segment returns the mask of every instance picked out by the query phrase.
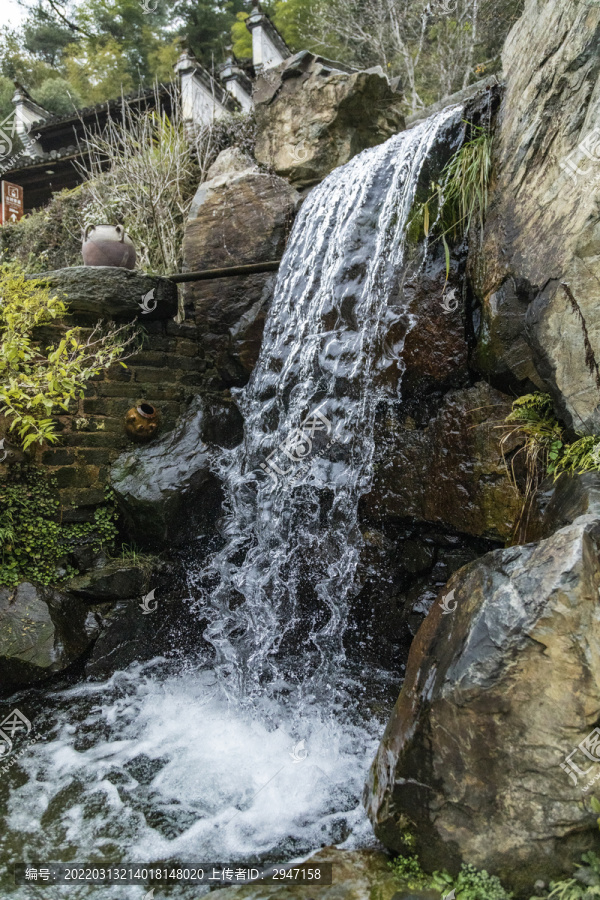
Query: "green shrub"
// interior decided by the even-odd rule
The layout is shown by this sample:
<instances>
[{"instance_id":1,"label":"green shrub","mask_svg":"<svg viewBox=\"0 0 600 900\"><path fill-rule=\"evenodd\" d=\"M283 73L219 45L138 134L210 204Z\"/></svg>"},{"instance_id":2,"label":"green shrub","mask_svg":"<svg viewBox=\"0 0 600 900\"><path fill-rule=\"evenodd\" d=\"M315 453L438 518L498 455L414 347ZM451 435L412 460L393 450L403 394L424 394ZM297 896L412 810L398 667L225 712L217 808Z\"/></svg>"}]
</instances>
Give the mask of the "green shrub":
<instances>
[{"instance_id":1,"label":"green shrub","mask_svg":"<svg viewBox=\"0 0 600 900\"><path fill-rule=\"evenodd\" d=\"M32 443L55 442L58 438L53 414L59 411L68 411L70 401L83 396L87 381L123 357L126 349L131 350L137 336L133 327L99 323L92 329L73 328L65 330L57 344L43 348L34 336L35 329L66 316L66 304L56 296L51 296L47 287L37 279L26 280L23 273L5 264L0 269L0 411L11 423L9 429L18 435L25 449Z\"/></svg>"},{"instance_id":2,"label":"green shrub","mask_svg":"<svg viewBox=\"0 0 600 900\"><path fill-rule=\"evenodd\" d=\"M56 193L46 207L26 215L17 223L0 226L0 249L4 258L18 263L27 274L34 274L83 264L81 253L82 237L89 197L87 188L83 185L73 189L66 189Z\"/></svg>"},{"instance_id":3,"label":"green shrub","mask_svg":"<svg viewBox=\"0 0 600 900\"><path fill-rule=\"evenodd\" d=\"M455 890L456 900L511 900L513 894L506 891L497 877L490 875L484 870L479 871L472 865L463 864L459 873L455 878L446 872L435 871L431 875L427 875L422 869L416 855L396 857L390 864L397 878L404 883L410 890L436 890L445 895L451 891Z\"/></svg>"},{"instance_id":4,"label":"green shrub","mask_svg":"<svg viewBox=\"0 0 600 900\"><path fill-rule=\"evenodd\" d=\"M0 585L11 587L22 581L30 581L47 585L59 583L79 573L68 561L69 554L77 547L90 544L94 550L112 542L117 533L115 523L117 516L114 495L108 488L105 492L107 505L96 508L93 523L72 524L66 525L61 522L61 510L55 479L47 477L43 471L34 467L16 466L11 473L11 480L0 484Z\"/></svg>"},{"instance_id":5,"label":"green shrub","mask_svg":"<svg viewBox=\"0 0 600 900\"><path fill-rule=\"evenodd\" d=\"M562 474L577 475L592 471L600 471L600 435L580 435L573 441L568 440L554 413L552 400L550 395L537 392L519 397L513 402L511 412L505 420L505 425L512 426L509 434L513 434L517 431L525 436L526 442L524 447L531 459L529 466L541 463L546 475L552 475L555 481Z\"/></svg>"},{"instance_id":6,"label":"green shrub","mask_svg":"<svg viewBox=\"0 0 600 900\"><path fill-rule=\"evenodd\" d=\"M61 115L72 113L84 105L83 99L76 89L67 81L60 77L46 79L34 92L34 99L41 107L54 114Z\"/></svg>"}]
</instances>

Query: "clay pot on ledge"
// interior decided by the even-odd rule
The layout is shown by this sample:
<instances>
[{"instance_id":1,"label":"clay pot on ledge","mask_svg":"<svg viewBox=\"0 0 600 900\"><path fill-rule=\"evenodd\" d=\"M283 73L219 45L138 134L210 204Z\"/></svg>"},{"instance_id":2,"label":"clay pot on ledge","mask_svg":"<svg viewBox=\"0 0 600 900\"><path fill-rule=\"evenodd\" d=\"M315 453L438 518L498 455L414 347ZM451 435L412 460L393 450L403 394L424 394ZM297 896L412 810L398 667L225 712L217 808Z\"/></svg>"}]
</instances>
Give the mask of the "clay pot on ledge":
<instances>
[{"instance_id":1,"label":"clay pot on ledge","mask_svg":"<svg viewBox=\"0 0 600 900\"><path fill-rule=\"evenodd\" d=\"M126 414L124 422L124 429L129 438L137 442L141 443L150 441L158 431L160 420L158 410L149 403L143 402L139 406L131 408Z\"/></svg>"},{"instance_id":2,"label":"clay pot on ledge","mask_svg":"<svg viewBox=\"0 0 600 900\"><path fill-rule=\"evenodd\" d=\"M134 269L136 260L136 251L131 238L127 235L123 226L102 224L103 225L86 225L82 250L84 265L89 266L107 266Z\"/></svg>"}]
</instances>

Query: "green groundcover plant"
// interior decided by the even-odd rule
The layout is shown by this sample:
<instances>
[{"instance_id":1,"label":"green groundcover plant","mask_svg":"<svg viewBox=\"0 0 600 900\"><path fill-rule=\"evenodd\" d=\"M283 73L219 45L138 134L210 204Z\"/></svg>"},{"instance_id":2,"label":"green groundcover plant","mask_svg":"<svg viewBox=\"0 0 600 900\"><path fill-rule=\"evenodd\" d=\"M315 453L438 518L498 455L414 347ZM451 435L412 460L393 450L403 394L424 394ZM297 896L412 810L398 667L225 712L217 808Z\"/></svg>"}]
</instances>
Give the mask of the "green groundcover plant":
<instances>
[{"instance_id":1,"label":"green groundcover plant","mask_svg":"<svg viewBox=\"0 0 600 900\"><path fill-rule=\"evenodd\" d=\"M70 562L71 555L77 548L85 545L97 550L113 541L117 533L116 522L117 514L114 495L108 487L105 492L106 504L95 509L93 523L64 524L61 520L61 508L55 480L39 468L31 466L16 466L9 482L0 484L0 585L12 587L25 580L45 585L59 583L76 575L78 571Z\"/></svg>"},{"instance_id":2,"label":"green groundcover plant","mask_svg":"<svg viewBox=\"0 0 600 900\"><path fill-rule=\"evenodd\" d=\"M521 451L526 453L529 468L540 463L544 472L556 481L561 474L576 475L592 471L600 471L600 435L578 434L575 440L570 440L554 413L552 400L549 394L536 392L521 396L513 402L511 412L506 419L504 424L510 426L509 435L518 432L525 437L525 444Z\"/></svg>"},{"instance_id":3,"label":"green groundcover plant","mask_svg":"<svg viewBox=\"0 0 600 900\"><path fill-rule=\"evenodd\" d=\"M504 431L500 444L508 475L515 488L522 491L523 501L520 515L514 530L516 543L526 538L529 517L535 497L543 481L549 476L555 481L562 475L579 475L592 471L600 471L600 435L577 434L573 438L555 416L552 397L548 393L535 392L518 397L513 403L511 413L497 426ZM519 448L514 452L515 438Z\"/></svg>"}]
</instances>

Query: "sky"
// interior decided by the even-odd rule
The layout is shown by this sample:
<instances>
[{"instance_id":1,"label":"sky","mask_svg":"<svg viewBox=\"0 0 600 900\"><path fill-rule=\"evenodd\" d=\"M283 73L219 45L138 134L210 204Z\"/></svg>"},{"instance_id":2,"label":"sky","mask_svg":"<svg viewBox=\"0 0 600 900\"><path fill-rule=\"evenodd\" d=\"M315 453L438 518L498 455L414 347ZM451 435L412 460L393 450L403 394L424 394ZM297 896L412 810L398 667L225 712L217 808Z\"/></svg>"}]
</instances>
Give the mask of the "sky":
<instances>
[{"instance_id":1,"label":"sky","mask_svg":"<svg viewBox=\"0 0 600 900\"><path fill-rule=\"evenodd\" d=\"M24 19L26 15L26 10L17 3L16 0L2 0L2 10L0 18L0 24L12 27L18 26Z\"/></svg>"}]
</instances>

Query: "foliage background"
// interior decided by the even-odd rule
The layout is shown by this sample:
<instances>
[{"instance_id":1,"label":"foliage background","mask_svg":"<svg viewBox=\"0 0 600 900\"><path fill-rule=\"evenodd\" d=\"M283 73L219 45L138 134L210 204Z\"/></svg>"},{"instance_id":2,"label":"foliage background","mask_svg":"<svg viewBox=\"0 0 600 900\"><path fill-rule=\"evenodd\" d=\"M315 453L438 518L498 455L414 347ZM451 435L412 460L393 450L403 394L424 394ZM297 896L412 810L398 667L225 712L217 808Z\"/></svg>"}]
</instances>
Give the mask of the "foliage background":
<instances>
[{"instance_id":1,"label":"foliage background","mask_svg":"<svg viewBox=\"0 0 600 900\"><path fill-rule=\"evenodd\" d=\"M214 71L232 50L242 60L251 56L251 39L243 21L251 9L249 0L148 0L151 12L145 12L141 0L38 0L20 28L0 28L0 117L10 114L14 80L21 82L44 108L59 115L152 85L155 80L171 80L178 51L178 39L182 39L205 66ZM262 6L272 18L293 52L305 48L359 67L381 66L390 77L401 77L408 109L413 111L441 99L483 76L500 70L500 49L511 26L520 14L524 0L289 0L263 0Z\"/></svg>"}]
</instances>

